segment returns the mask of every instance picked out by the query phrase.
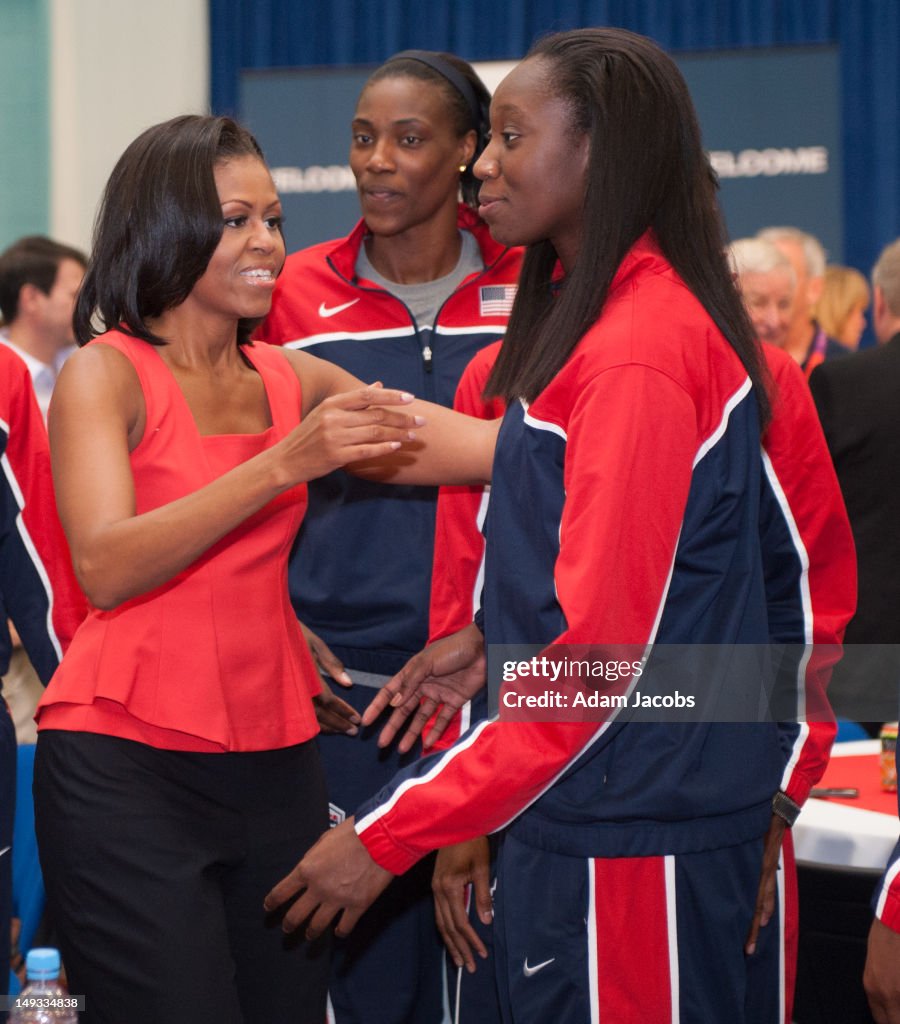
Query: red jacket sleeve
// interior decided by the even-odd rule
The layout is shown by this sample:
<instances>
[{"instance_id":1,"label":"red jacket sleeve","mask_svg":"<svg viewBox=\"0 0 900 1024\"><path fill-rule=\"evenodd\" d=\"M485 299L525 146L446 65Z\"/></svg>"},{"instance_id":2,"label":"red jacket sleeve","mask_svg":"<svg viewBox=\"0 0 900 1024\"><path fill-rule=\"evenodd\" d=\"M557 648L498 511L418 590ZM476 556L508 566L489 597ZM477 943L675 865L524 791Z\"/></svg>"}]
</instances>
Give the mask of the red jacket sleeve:
<instances>
[{"instance_id":1,"label":"red jacket sleeve","mask_svg":"<svg viewBox=\"0 0 900 1024\"><path fill-rule=\"evenodd\" d=\"M57 515L46 432L25 364L4 349L0 354L0 442L2 446L2 526L0 530L0 590L6 613L15 625L33 665L44 683L48 681L86 611L86 602L76 583L68 547Z\"/></svg>"},{"instance_id":2,"label":"red jacket sleeve","mask_svg":"<svg viewBox=\"0 0 900 1024\"><path fill-rule=\"evenodd\" d=\"M782 623L779 599L769 596L770 630L773 642L804 643L806 651L798 684L798 723L782 727L787 756L782 788L795 802L802 804L825 770L836 730L825 693L832 666L838 657L845 628L856 607L856 559L851 530L838 483L812 398L802 372L793 359L779 350L763 346L776 388L772 420L763 439L765 472L770 486L776 495L801 565L799 584L804 612L805 637L793 636ZM770 578L779 575L779 567L769 565Z\"/></svg>"}]
</instances>

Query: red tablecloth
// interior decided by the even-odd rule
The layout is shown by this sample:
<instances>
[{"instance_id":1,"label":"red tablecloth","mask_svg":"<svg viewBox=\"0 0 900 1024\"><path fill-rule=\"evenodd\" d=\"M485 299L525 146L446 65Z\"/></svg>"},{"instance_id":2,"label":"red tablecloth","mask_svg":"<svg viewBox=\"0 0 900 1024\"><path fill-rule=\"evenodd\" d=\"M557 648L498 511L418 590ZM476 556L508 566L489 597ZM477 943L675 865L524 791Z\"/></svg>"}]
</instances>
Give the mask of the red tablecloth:
<instances>
[{"instance_id":1,"label":"red tablecloth","mask_svg":"<svg viewBox=\"0 0 900 1024\"><path fill-rule=\"evenodd\" d=\"M852 799L828 798L829 802L839 802L854 807L894 815L898 813L897 793L893 792L885 792L881 789L879 759L878 755L863 755L859 756L832 757L823 778L816 787L837 787L842 788L853 787L859 789L859 797Z\"/></svg>"}]
</instances>

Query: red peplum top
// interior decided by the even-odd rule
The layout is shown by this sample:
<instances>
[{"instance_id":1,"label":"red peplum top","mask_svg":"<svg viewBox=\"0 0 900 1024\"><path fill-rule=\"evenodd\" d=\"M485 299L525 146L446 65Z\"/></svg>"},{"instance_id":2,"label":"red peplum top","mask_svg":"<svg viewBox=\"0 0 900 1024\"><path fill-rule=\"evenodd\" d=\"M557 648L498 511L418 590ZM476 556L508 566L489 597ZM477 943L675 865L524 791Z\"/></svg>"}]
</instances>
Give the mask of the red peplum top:
<instances>
[{"instance_id":1,"label":"red peplum top","mask_svg":"<svg viewBox=\"0 0 900 1024\"><path fill-rule=\"evenodd\" d=\"M168 582L107 612L92 608L75 635L37 710L39 729L77 730L116 736L167 749L209 752L277 749L309 740L318 730L311 699L322 687L288 596L286 561L308 502L305 483L280 495L220 540L202 556ZM147 410L144 436L130 455L138 515L195 491L277 442L298 424L301 414L301 384L281 349L257 342L242 349L264 382L273 425L262 433L201 436L177 382L154 346L113 330L90 342L115 347L131 361L139 377Z\"/></svg>"}]
</instances>

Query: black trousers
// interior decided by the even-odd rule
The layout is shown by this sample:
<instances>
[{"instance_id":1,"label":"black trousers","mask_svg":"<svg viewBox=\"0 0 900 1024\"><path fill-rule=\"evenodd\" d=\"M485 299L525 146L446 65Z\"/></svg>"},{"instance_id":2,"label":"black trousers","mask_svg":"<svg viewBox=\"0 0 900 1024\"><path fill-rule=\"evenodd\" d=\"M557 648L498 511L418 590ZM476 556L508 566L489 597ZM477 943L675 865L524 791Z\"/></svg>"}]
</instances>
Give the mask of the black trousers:
<instances>
[{"instance_id":1,"label":"black trousers","mask_svg":"<svg viewBox=\"0 0 900 1024\"><path fill-rule=\"evenodd\" d=\"M323 775L314 741L278 751L210 754L158 750L136 742L88 733L45 731L38 736L34 787L37 836L51 914L58 930L71 993L86 996L85 1024L323 1024L329 971L327 942L308 944L300 936L284 937L277 917L264 914L263 899L329 825Z\"/></svg>"}]
</instances>

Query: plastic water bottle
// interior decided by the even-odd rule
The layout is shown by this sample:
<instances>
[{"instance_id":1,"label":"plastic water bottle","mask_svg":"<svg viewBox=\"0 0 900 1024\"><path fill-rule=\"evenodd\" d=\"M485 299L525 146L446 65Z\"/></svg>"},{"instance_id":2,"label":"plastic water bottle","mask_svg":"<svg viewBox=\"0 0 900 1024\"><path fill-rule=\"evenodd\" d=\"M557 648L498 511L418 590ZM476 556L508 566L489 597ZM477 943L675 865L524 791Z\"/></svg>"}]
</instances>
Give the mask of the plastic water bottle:
<instances>
[{"instance_id":1,"label":"plastic water bottle","mask_svg":"<svg viewBox=\"0 0 900 1024\"><path fill-rule=\"evenodd\" d=\"M78 1016L75 1006L76 1001L70 996L65 986L59 979L61 960L58 950L51 948L36 948L28 952L26 959L26 983L19 996L15 998L9 1016L9 1024L77 1024Z\"/></svg>"}]
</instances>

